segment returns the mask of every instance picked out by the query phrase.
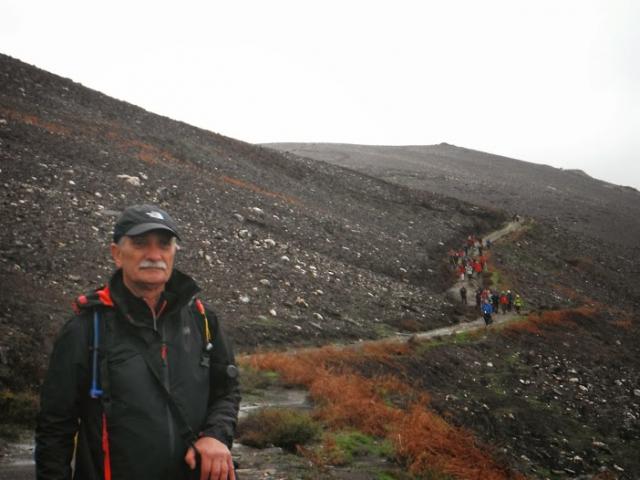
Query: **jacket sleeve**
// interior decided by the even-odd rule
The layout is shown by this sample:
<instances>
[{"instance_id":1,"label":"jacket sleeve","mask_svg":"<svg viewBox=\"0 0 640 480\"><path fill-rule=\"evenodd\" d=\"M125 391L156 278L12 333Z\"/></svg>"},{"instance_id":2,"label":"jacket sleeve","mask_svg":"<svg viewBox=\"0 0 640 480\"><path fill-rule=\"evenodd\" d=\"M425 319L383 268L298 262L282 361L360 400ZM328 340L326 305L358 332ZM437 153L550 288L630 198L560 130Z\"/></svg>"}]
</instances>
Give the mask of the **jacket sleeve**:
<instances>
[{"instance_id":1,"label":"jacket sleeve","mask_svg":"<svg viewBox=\"0 0 640 480\"><path fill-rule=\"evenodd\" d=\"M67 322L63 327L54 345L48 368L40 394L40 410L37 416L35 457L37 480L71 480L71 469L70 465L74 448L74 437L78 429L82 388L88 384L88 337L87 322L85 318L77 316Z\"/></svg>"},{"instance_id":2,"label":"jacket sleeve","mask_svg":"<svg viewBox=\"0 0 640 480\"><path fill-rule=\"evenodd\" d=\"M210 358L211 365L210 376L210 387L207 417L202 430L202 435L216 438L231 448L237 421L240 399L240 392L238 378L238 373L232 349L225 336L215 313L207 309L207 316L213 336L213 347Z\"/></svg>"}]
</instances>

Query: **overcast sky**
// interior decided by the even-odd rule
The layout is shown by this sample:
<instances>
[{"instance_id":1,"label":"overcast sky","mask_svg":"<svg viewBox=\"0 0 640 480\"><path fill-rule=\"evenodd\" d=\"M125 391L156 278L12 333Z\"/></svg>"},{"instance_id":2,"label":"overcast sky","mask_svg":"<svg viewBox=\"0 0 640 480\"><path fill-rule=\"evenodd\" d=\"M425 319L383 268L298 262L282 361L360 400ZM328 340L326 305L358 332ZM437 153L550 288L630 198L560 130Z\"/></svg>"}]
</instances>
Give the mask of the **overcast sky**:
<instances>
[{"instance_id":1,"label":"overcast sky","mask_svg":"<svg viewBox=\"0 0 640 480\"><path fill-rule=\"evenodd\" d=\"M75 1L0 0L0 51L156 113L249 142L336 142L383 145L427 145L443 142L561 168L578 168L599 179L640 188L640 2L633 0L509 0L409 1L309 0L149 1L145 0Z\"/></svg>"}]
</instances>

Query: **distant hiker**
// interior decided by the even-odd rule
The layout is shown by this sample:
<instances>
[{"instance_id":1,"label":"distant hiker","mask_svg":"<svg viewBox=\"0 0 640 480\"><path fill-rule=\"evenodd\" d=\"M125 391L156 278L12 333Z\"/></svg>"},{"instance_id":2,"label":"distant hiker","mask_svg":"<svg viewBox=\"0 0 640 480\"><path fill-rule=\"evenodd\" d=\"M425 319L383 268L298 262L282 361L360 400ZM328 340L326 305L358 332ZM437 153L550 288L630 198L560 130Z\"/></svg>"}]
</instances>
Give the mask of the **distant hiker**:
<instances>
[{"instance_id":1,"label":"distant hiker","mask_svg":"<svg viewBox=\"0 0 640 480\"><path fill-rule=\"evenodd\" d=\"M75 457L73 478L80 480L90 479L183 480L194 478L236 479L230 450L237 420L240 397L234 357L215 313L195 296L199 290L194 280L173 267L177 249L177 225L166 212L152 205L137 205L125 209L115 224L111 254L117 268L107 285L77 299L76 314L63 327L56 341L41 392L40 411L37 417L35 456L37 480L72 479L71 459Z\"/></svg>"},{"instance_id":2,"label":"distant hiker","mask_svg":"<svg viewBox=\"0 0 640 480\"><path fill-rule=\"evenodd\" d=\"M481 305L482 301L482 290L479 286L476 290L475 294L476 306L478 309Z\"/></svg>"},{"instance_id":3,"label":"distant hiker","mask_svg":"<svg viewBox=\"0 0 640 480\"><path fill-rule=\"evenodd\" d=\"M464 305L467 305L467 290L465 286L463 285L460 289L459 291L461 299L461 303Z\"/></svg>"},{"instance_id":4,"label":"distant hiker","mask_svg":"<svg viewBox=\"0 0 640 480\"><path fill-rule=\"evenodd\" d=\"M468 263L465 268L465 273L466 273L468 278L470 279L473 278L473 273L474 271L473 267L471 263Z\"/></svg>"},{"instance_id":5,"label":"distant hiker","mask_svg":"<svg viewBox=\"0 0 640 480\"><path fill-rule=\"evenodd\" d=\"M477 257L477 261L478 261L481 267L481 271L485 271L487 270L486 265L487 267L486 258L484 255L481 255Z\"/></svg>"},{"instance_id":6,"label":"distant hiker","mask_svg":"<svg viewBox=\"0 0 640 480\"><path fill-rule=\"evenodd\" d=\"M492 314L494 310L490 302L484 302L481 309L484 321L486 326L490 325L492 322Z\"/></svg>"},{"instance_id":7,"label":"distant hiker","mask_svg":"<svg viewBox=\"0 0 640 480\"><path fill-rule=\"evenodd\" d=\"M473 263L473 269L476 274L477 278L480 278L480 274L481 274L483 269L482 265L478 259L475 259Z\"/></svg>"},{"instance_id":8,"label":"distant hiker","mask_svg":"<svg viewBox=\"0 0 640 480\"><path fill-rule=\"evenodd\" d=\"M450 264L453 266L457 265L458 258L456 250L450 249L448 253Z\"/></svg>"},{"instance_id":9,"label":"distant hiker","mask_svg":"<svg viewBox=\"0 0 640 480\"><path fill-rule=\"evenodd\" d=\"M519 315L521 313L521 309L524 307L524 303L522 297L518 294L516 294L514 301L514 305L516 312Z\"/></svg>"},{"instance_id":10,"label":"distant hiker","mask_svg":"<svg viewBox=\"0 0 640 480\"><path fill-rule=\"evenodd\" d=\"M508 300L507 295L505 291L502 291L499 300L500 305L502 312L502 314L506 314L508 305Z\"/></svg>"},{"instance_id":11,"label":"distant hiker","mask_svg":"<svg viewBox=\"0 0 640 480\"><path fill-rule=\"evenodd\" d=\"M460 281L464 281L465 277L465 272L466 270L464 264L460 264L458 268L458 273Z\"/></svg>"},{"instance_id":12,"label":"distant hiker","mask_svg":"<svg viewBox=\"0 0 640 480\"><path fill-rule=\"evenodd\" d=\"M492 243L490 239L486 239L485 245L487 249L491 249Z\"/></svg>"},{"instance_id":13,"label":"distant hiker","mask_svg":"<svg viewBox=\"0 0 640 480\"><path fill-rule=\"evenodd\" d=\"M470 234L467 238L466 243L469 248L473 247L475 244L475 238L471 235Z\"/></svg>"},{"instance_id":14,"label":"distant hiker","mask_svg":"<svg viewBox=\"0 0 640 480\"><path fill-rule=\"evenodd\" d=\"M511 290L508 290L507 293L507 297L508 303L507 308L509 312L511 312L513 307L513 304L514 296Z\"/></svg>"},{"instance_id":15,"label":"distant hiker","mask_svg":"<svg viewBox=\"0 0 640 480\"><path fill-rule=\"evenodd\" d=\"M487 301L490 301L490 297L491 295L490 290L485 288L482 292L481 295L481 296L483 303Z\"/></svg>"},{"instance_id":16,"label":"distant hiker","mask_svg":"<svg viewBox=\"0 0 640 480\"><path fill-rule=\"evenodd\" d=\"M491 303L493 307L493 311L497 314L499 311L499 303L500 297L497 291L492 291L490 298Z\"/></svg>"}]
</instances>

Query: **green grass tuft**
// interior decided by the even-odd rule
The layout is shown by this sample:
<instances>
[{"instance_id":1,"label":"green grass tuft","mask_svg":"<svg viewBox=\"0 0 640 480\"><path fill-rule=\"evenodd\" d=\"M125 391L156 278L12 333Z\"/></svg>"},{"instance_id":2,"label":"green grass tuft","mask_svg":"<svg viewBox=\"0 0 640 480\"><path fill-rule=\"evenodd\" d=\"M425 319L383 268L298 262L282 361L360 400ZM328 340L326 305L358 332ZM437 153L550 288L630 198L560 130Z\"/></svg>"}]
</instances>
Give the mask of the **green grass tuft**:
<instances>
[{"instance_id":1,"label":"green grass tuft","mask_svg":"<svg viewBox=\"0 0 640 480\"><path fill-rule=\"evenodd\" d=\"M277 446L295 453L297 446L307 444L316 440L322 431L318 423L313 420L308 413L285 409L262 409L250 415L239 423L237 437L240 442L246 445L258 448L265 448L271 446Z\"/></svg>"}]
</instances>

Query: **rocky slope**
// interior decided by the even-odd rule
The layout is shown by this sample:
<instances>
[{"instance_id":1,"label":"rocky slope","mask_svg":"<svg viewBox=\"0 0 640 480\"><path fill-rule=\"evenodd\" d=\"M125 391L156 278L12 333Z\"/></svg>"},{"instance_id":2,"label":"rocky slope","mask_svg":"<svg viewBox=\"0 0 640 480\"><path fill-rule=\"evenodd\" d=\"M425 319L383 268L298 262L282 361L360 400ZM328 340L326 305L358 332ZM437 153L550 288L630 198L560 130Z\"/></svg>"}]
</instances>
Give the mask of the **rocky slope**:
<instances>
[{"instance_id":1,"label":"rocky slope","mask_svg":"<svg viewBox=\"0 0 640 480\"><path fill-rule=\"evenodd\" d=\"M537 218L561 227L627 248L637 248L640 235L640 192L634 188L615 185L592 178L579 170L563 170L445 144L426 146L400 146L394 147L316 143L312 144L274 143L265 146L300 156L321 160L337 165L350 168L397 184L448 195L477 204Z\"/></svg>"},{"instance_id":2,"label":"rocky slope","mask_svg":"<svg viewBox=\"0 0 640 480\"><path fill-rule=\"evenodd\" d=\"M129 204L154 201L175 215L184 234L177 266L194 275L203 289L202 297L215 305L240 351L282 343L288 345L375 338L390 332L422 329L451 323L450 306L441 293L450 273L442 269L443 253L463 235L493 228L505 218L501 213L435 194L406 188L322 162L298 159L163 118L5 56L0 56L0 197L4 227L0 232L0 350L2 354L0 386L37 385L46 356L31 353L50 350L50 338L70 312L68 305L75 296L107 280L113 268L107 253L113 223L119 212Z\"/></svg>"},{"instance_id":3,"label":"rocky slope","mask_svg":"<svg viewBox=\"0 0 640 480\"><path fill-rule=\"evenodd\" d=\"M640 446L640 354L638 339L640 289L637 282L640 229L638 191L597 181L581 175L444 145L432 147L285 147L303 156L244 143L147 112L0 54L0 199L3 227L0 231L0 397L2 403L16 391L36 391L54 334L71 311L68 306L74 296L107 280L113 268L107 254L113 221L127 204L157 202L175 215L184 233L177 266L194 275L203 288L202 297L214 304L238 350L244 351L379 338L398 331L409 333L446 326L476 314L453 303L445 293L455 280L445 258L450 247L459 247L468 234L495 231L515 212L528 216L526 227L499 241L491 250L492 273L486 276L498 288L512 288L524 294L529 309L549 313L571 308L556 318L505 332L414 346L392 362L361 364L362 375L386 370L431 393L433 408L452 422L470 429L516 470L536 478L639 478L640 466L633 454Z\"/></svg>"}]
</instances>

